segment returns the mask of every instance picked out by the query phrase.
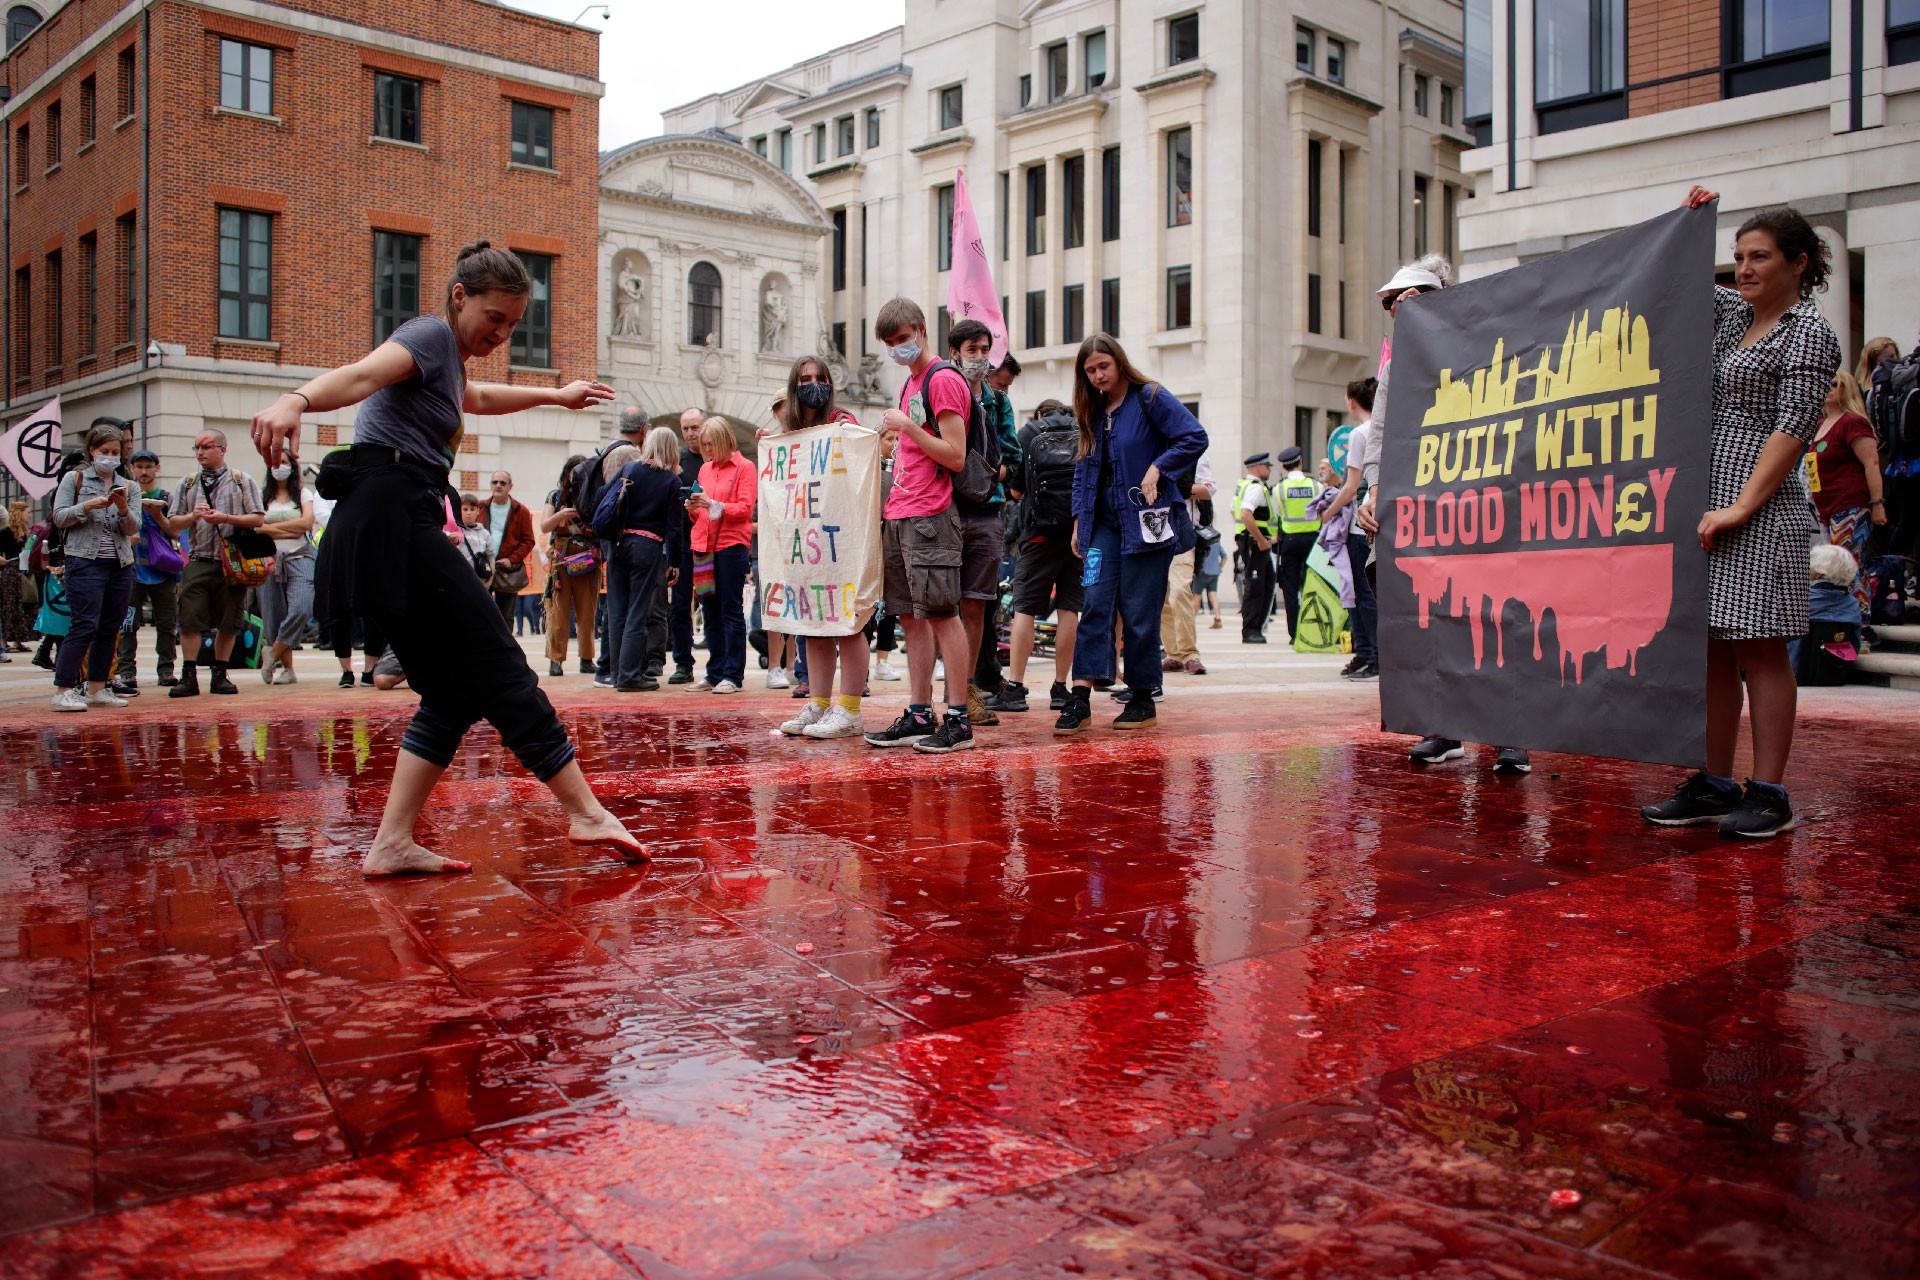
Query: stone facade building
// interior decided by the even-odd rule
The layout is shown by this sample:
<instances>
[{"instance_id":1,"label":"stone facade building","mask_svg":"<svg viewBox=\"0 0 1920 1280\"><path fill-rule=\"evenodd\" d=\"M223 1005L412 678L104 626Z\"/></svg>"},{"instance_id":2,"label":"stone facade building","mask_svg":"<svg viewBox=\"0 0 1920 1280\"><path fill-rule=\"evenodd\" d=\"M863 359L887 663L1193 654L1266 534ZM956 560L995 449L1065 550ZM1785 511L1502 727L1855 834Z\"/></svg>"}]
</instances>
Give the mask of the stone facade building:
<instances>
[{"instance_id":1,"label":"stone facade building","mask_svg":"<svg viewBox=\"0 0 1920 1280\"><path fill-rule=\"evenodd\" d=\"M165 476L185 473L192 436L208 425L240 433L257 408L318 372L362 355L407 317L437 310L458 248L483 237L523 253L539 284L511 350L469 366L475 379L553 386L597 371L598 33L478 0L368 5L357 0L150 0L69 0L54 4L4 55L8 287L4 412L9 422L60 394L72 441L98 413L125 417L162 456ZM467 488L501 465L544 487L569 446L597 436L597 418L554 410L475 422L454 480ZM303 442L305 460L351 438L352 410L312 417Z\"/></svg>"},{"instance_id":2,"label":"stone facade building","mask_svg":"<svg viewBox=\"0 0 1920 1280\"><path fill-rule=\"evenodd\" d=\"M750 454L754 429L771 425L770 402L784 390L792 359L820 348L821 243L831 230L826 215L803 183L723 135L652 138L605 154L600 161L600 328L603 340L600 368L620 396L606 414L608 434L617 408L638 404L658 423L673 425L689 406L727 417Z\"/></svg>"},{"instance_id":3,"label":"stone facade building","mask_svg":"<svg viewBox=\"0 0 1920 1280\"><path fill-rule=\"evenodd\" d=\"M1074 353L1082 336L1104 328L1115 333L1141 368L1195 407L1212 434L1215 475L1232 478L1244 453L1298 442L1322 453L1328 431L1344 420L1344 383L1376 368L1383 318L1372 291L1416 249L1449 249L1463 192L1462 8L1453 0L986 0L965 4L907 0L905 24L666 112L670 133L720 130L806 183L828 215L817 322L855 365L878 350L870 329L880 303L898 293L918 299L932 317L948 295L953 184L963 168L1004 299L1012 348L1027 370L1014 394L1020 408L1070 393ZM880 374L886 392L896 392L901 374L889 366Z\"/></svg>"},{"instance_id":4,"label":"stone facade building","mask_svg":"<svg viewBox=\"0 0 1920 1280\"><path fill-rule=\"evenodd\" d=\"M1808 216L1832 249L1834 275L1819 301L1843 342L1849 369L1865 338L1886 335L1910 350L1920 319L1920 0L1747 0L1739 5L1716 0L1542 0L1516 6L1467 0L1468 110L1480 145L1463 159L1478 193L1462 217L1463 276L1482 275L1581 243L1671 209L1693 182L1722 193L1720 267L1731 271L1732 231L1760 207L1789 203Z\"/></svg>"}]
</instances>

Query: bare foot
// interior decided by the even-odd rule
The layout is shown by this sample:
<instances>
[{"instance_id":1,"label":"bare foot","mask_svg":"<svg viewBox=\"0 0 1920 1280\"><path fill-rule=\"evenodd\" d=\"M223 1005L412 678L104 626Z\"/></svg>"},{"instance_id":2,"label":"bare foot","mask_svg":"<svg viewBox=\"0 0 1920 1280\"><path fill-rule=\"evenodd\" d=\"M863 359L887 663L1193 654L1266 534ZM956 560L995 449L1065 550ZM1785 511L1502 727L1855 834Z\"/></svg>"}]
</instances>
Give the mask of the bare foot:
<instances>
[{"instance_id":1,"label":"bare foot","mask_svg":"<svg viewBox=\"0 0 1920 1280\"><path fill-rule=\"evenodd\" d=\"M470 871L472 867L468 862L442 857L409 840L406 845L392 848L372 847L363 862L362 873L369 878L395 875L457 873Z\"/></svg>"},{"instance_id":2,"label":"bare foot","mask_svg":"<svg viewBox=\"0 0 1920 1280\"><path fill-rule=\"evenodd\" d=\"M572 843L605 845L614 849L619 856L628 861L644 861L650 858L643 845L610 813L602 808L596 816L581 815L573 817L569 824L568 838Z\"/></svg>"}]
</instances>

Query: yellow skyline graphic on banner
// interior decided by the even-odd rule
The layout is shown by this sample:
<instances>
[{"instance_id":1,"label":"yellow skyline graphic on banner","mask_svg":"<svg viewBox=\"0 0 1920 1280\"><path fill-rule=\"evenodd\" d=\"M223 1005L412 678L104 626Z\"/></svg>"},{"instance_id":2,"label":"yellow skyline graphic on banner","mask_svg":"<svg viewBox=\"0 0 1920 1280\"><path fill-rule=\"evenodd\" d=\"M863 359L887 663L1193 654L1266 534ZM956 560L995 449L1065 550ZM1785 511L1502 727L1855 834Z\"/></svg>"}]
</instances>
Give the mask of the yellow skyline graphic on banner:
<instances>
[{"instance_id":1,"label":"yellow skyline graphic on banner","mask_svg":"<svg viewBox=\"0 0 1920 1280\"><path fill-rule=\"evenodd\" d=\"M1579 398L1601 399L1611 394L1659 383L1661 373L1650 364L1652 344L1645 316L1630 315L1627 304L1604 311L1597 329L1589 327L1590 310L1571 318L1562 345L1542 351L1537 369L1522 371L1519 358L1505 359L1504 338L1497 340L1488 366L1474 371L1466 382L1453 379L1451 369L1442 369L1432 405L1423 419L1423 426L1445 425L1479 420L1538 405ZM1522 395L1523 381L1531 394Z\"/></svg>"}]
</instances>

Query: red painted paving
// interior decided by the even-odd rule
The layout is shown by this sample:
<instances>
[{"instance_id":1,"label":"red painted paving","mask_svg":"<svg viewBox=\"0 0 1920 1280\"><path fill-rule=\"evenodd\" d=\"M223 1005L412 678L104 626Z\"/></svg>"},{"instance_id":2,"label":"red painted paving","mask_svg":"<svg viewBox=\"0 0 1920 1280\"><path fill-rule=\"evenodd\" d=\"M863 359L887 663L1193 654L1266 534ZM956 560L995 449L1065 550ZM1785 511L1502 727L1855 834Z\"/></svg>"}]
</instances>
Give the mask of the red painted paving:
<instances>
[{"instance_id":1,"label":"red painted paving","mask_svg":"<svg viewBox=\"0 0 1920 1280\"><path fill-rule=\"evenodd\" d=\"M424 843L477 865L469 877L367 883L356 873L408 705L325 696L135 707L117 718L11 717L0 744L0 1274L27 1276L871 1277L1910 1276L1920 1272L1920 906L1912 769L1920 754L1920 702L1810 698L1791 786L1809 821L1791 837L1759 846L1644 828L1634 807L1671 787L1673 770L1543 755L1528 779L1494 779L1483 756L1421 775L1372 723L1364 691L1297 688L1264 700L1185 686L1151 732L1054 743L1044 710L981 732L982 750L942 759L771 735L788 699L562 701L598 788L660 856L630 868L566 844L556 811L485 730L475 735L422 828Z\"/></svg>"}]
</instances>

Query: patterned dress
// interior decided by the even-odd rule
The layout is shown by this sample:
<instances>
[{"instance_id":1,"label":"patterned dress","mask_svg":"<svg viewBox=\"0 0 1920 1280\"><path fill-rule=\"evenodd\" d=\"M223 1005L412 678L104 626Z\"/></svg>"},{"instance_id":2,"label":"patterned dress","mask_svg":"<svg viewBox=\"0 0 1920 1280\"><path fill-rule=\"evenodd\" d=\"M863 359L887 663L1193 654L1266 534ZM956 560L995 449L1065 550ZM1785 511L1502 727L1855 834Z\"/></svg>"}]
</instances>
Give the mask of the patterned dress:
<instances>
[{"instance_id":1,"label":"patterned dress","mask_svg":"<svg viewBox=\"0 0 1920 1280\"><path fill-rule=\"evenodd\" d=\"M1716 287L1710 508L1734 505L1774 432L1785 432L1805 444L1811 441L1824 414L1824 400L1840 360L1839 345L1831 327L1810 298L1791 306L1759 341L1744 349L1739 345L1753 319L1753 309L1734 291ZM1737 640L1803 636L1808 626L1810 547L1826 538L1808 494L1801 468L1797 465L1744 527L1719 533L1709 557L1709 623L1714 639Z\"/></svg>"}]
</instances>

